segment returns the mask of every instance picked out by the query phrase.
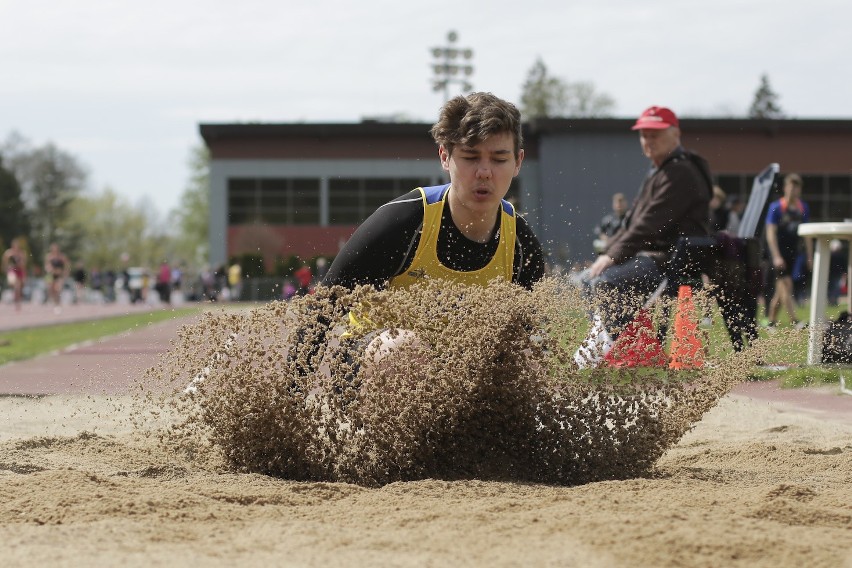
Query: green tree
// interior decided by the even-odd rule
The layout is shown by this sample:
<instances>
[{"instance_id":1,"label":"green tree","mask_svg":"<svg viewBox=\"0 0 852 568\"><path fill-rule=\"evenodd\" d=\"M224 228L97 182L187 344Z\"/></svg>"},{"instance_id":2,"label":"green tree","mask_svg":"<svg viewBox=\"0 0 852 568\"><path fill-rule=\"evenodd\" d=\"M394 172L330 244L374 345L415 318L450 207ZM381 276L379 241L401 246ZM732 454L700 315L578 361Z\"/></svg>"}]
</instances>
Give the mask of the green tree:
<instances>
[{"instance_id":1,"label":"green tree","mask_svg":"<svg viewBox=\"0 0 852 568\"><path fill-rule=\"evenodd\" d=\"M24 203L22 197L21 187L13 173L3 167L2 155L0 158L0 249L5 249L14 238L21 236L29 236L29 225Z\"/></svg>"},{"instance_id":2,"label":"green tree","mask_svg":"<svg viewBox=\"0 0 852 568\"><path fill-rule=\"evenodd\" d=\"M526 81L523 85L521 99L522 112L527 119L559 116L567 102L566 86L561 79L550 76L543 60L538 58L528 73Z\"/></svg>"},{"instance_id":3,"label":"green tree","mask_svg":"<svg viewBox=\"0 0 852 568\"><path fill-rule=\"evenodd\" d=\"M32 230L32 243L36 254L43 253L51 242L58 241L63 248L67 248L68 236L63 234L60 228L67 216L70 204L85 188L87 181L87 172L74 156L49 143L41 147L32 148L29 141L14 132L8 139L3 150L7 166L20 183L23 201L28 212Z\"/></svg>"},{"instance_id":4,"label":"green tree","mask_svg":"<svg viewBox=\"0 0 852 568\"><path fill-rule=\"evenodd\" d=\"M783 118L784 114L778 103L778 96L771 87L768 76L764 73L760 79L760 84L754 95L753 101L749 110L749 117L756 119L776 119Z\"/></svg>"},{"instance_id":5,"label":"green tree","mask_svg":"<svg viewBox=\"0 0 852 568\"><path fill-rule=\"evenodd\" d=\"M599 93L591 82L576 82L567 84L567 96L568 100L567 107L568 116L592 118L611 116L615 103L614 99L606 93Z\"/></svg>"},{"instance_id":6,"label":"green tree","mask_svg":"<svg viewBox=\"0 0 852 568\"><path fill-rule=\"evenodd\" d=\"M527 78L522 88L521 103L523 113L526 119L553 117L600 117L610 115L615 105L614 99L605 93L599 93L591 82L568 82L550 75L542 59L538 58L528 73Z\"/></svg>"},{"instance_id":7,"label":"green tree","mask_svg":"<svg viewBox=\"0 0 852 568\"><path fill-rule=\"evenodd\" d=\"M155 269L162 260L170 257L170 240L156 225L156 219L151 219L145 208L134 206L110 188L106 188L102 193L93 196L87 195L77 197L70 205L68 213L61 226L63 233L78 246L70 255L73 261L82 261L87 268L121 268L121 257L126 254L130 264Z\"/></svg>"},{"instance_id":8,"label":"green tree","mask_svg":"<svg viewBox=\"0 0 852 568\"><path fill-rule=\"evenodd\" d=\"M209 204L210 182L210 157L208 149L202 144L191 149L189 161L190 176L186 187L182 193L178 207L169 214L170 225L174 230L174 252L180 258L198 266L205 264L209 256Z\"/></svg>"}]
</instances>

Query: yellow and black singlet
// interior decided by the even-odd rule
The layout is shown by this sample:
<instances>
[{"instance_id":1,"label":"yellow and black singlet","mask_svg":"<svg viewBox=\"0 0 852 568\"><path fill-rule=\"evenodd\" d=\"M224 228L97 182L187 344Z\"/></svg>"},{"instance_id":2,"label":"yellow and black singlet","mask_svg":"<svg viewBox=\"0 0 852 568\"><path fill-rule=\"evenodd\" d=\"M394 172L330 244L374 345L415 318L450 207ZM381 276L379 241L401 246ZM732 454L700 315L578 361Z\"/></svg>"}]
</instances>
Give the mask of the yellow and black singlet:
<instances>
[{"instance_id":1,"label":"yellow and black singlet","mask_svg":"<svg viewBox=\"0 0 852 568\"><path fill-rule=\"evenodd\" d=\"M401 273L390 279L388 287L405 287L427 278L439 278L466 284L486 285L489 281L501 278L507 281L512 281L516 234L516 218L513 206L507 200L502 200L499 223L497 249L488 263L480 269L465 271L455 270L441 263L438 254L438 242L444 210L447 205L446 198L450 185L419 188L423 206L423 221L419 241L411 264Z\"/></svg>"},{"instance_id":2,"label":"yellow and black singlet","mask_svg":"<svg viewBox=\"0 0 852 568\"><path fill-rule=\"evenodd\" d=\"M467 239L455 224L446 203L446 196L450 186L446 185L417 188L381 206L361 224L336 256L322 282L322 286L341 286L349 289L366 284L379 288L406 285L423 277L442 277L461 282L486 282L497 276L529 289L544 275L544 261L540 243L523 217L517 214L509 202L503 201L492 238L488 242L480 243ZM415 256L419 266L414 266Z\"/></svg>"}]
</instances>

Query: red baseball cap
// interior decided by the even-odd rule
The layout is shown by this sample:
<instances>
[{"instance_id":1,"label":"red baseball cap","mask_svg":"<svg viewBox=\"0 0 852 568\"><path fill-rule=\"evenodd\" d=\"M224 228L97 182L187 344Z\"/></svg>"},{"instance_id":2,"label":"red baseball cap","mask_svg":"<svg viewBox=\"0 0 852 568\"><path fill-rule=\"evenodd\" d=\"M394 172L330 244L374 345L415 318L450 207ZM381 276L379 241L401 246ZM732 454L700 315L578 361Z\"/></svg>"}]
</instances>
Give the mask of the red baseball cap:
<instances>
[{"instance_id":1,"label":"red baseball cap","mask_svg":"<svg viewBox=\"0 0 852 568\"><path fill-rule=\"evenodd\" d=\"M655 106L651 106L643 112L631 129L631 130L648 129L665 129L671 127L678 127L679 123L678 119L673 111L665 107Z\"/></svg>"}]
</instances>

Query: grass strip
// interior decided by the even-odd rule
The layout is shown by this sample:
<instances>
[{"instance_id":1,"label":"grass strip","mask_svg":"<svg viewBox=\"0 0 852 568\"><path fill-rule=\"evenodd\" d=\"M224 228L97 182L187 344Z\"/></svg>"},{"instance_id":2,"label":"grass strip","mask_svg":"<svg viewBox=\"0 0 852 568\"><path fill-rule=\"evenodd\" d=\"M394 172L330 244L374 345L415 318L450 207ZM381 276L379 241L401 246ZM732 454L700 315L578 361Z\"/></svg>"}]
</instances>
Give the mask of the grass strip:
<instances>
[{"instance_id":1,"label":"grass strip","mask_svg":"<svg viewBox=\"0 0 852 568\"><path fill-rule=\"evenodd\" d=\"M47 353L59 350L78 343L100 339L163 321L195 314L202 311L203 307L186 307L167 310L153 310L149 312L52 325L11 331L0 334L0 365L15 361L25 360Z\"/></svg>"},{"instance_id":2,"label":"grass strip","mask_svg":"<svg viewBox=\"0 0 852 568\"><path fill-rule=\"evenodd\" d=\"M827 365L813 366L792 367L782 370L760 369L756 370L752 378L756 380L778 380L781 388L798 388L839 384L841 374L848 379L852 378L852 366Z\"/></svg>"}]
</instances>

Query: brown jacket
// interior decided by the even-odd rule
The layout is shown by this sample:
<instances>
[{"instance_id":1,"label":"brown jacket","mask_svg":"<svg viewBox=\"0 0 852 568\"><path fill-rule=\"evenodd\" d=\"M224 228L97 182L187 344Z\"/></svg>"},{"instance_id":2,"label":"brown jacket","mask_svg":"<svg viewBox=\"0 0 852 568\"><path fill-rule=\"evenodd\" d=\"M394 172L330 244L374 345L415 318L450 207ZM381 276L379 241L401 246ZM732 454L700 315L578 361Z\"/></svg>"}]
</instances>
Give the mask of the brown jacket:
<instances>
[{"instance_id":1,"label":"brown jacket","mask_svg":"<svg viewBox=\"0 0 852 568\"><path fill-rule=\"evenodd\" d=\"M640 192L626 216L622 227L609 241L605 252L619 265L640 252L649 253L660 260L666 260L680 236L709 236L709 204L712 194L712 180L708 163L698 155L678 148L656 169L651 171L643 184Z\"/></svg>"}]
</instances>

